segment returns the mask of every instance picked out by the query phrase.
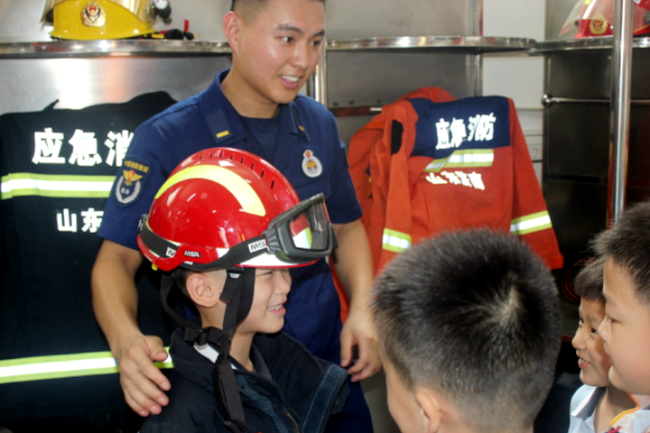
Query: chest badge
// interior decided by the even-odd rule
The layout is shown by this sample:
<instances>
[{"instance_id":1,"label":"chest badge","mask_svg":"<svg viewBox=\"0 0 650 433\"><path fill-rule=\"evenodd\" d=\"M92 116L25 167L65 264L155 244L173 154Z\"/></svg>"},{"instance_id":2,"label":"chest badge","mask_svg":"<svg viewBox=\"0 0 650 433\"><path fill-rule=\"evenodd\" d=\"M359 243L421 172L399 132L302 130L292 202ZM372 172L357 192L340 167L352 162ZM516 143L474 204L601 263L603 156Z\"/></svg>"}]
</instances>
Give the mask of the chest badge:
<instances>
[{"instance_id":1,"label":"chest badge","mask_svg":"<svg viewBox=\"0 0 650 433\"><path fill-rule=\"evenodd\" d=\"M323 167L321 162L314 154L312 150L307 150L303 153L302 168L303 171L308 177L313 178L317 177L321 175L323 171Z\"/></svg>"}]
</instances>

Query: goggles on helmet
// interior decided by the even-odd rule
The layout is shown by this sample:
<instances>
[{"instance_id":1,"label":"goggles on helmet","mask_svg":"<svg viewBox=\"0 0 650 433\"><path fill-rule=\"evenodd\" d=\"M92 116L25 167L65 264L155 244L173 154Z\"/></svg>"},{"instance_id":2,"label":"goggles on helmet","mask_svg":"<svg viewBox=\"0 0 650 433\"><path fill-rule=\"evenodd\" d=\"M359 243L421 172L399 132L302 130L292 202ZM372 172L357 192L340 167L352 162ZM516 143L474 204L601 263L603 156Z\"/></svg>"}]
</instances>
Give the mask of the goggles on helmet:
<instances>
[{"instance_id":1,"label":"goggles on helmet","mask_svg":"<svg viewBox=\"0 0 650 433\"><path fill-rule=\"evenodd\" d=\"M174 243L155 234L148 225L148 214L142 215L140 223L140 236L149 249L167 257L179 256L189 258L179 266L192 270L201 271L225 268L238 265L249 267L265 267L263 260L254 260L264 254L273 254L280 262L306 264L327 256L336 248L336 240L326 207L323 193L321 193L299 203L271 220L266 230L259 236L245 240L227 250L215 248L207 251L202 248L200 253L190 245ZM190 258L202 256L201 263L197 263Z\"/></svg>"}]
</instances>

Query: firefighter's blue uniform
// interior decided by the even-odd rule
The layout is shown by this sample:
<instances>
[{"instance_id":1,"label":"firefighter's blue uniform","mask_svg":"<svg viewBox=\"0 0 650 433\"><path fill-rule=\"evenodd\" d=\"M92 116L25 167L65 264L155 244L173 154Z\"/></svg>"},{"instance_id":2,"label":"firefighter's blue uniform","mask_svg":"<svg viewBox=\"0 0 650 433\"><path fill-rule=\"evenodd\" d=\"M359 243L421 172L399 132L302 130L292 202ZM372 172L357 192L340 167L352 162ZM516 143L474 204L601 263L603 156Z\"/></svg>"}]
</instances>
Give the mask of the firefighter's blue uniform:
<instances>
[{"instance_id":1,"label":"firefighter's blue uniform","mask_svg":"<svg viewBox=\"0 0 650 433\"><path fill-rule=\"evenodd\" d=\"M273 155L268 156L249 128L222 92L220 84L227 74L227 69L218 75L208 89L174 105L144 123L136 130L124 162L122 171L118 176L105 209L99 236L136 250L139 217L148 212L156 192L176 166L187 157L201 150L212 147L231 147L246 150L265 158L286 176L302 200L321 192L325 194L328 211L333 223L342 224L354 221L361 217L361 210L348 172L344 148L340 140L334 118L324 106L301 94L291 103L280 106L278 131ZM335 363L340 363L340 304L328 265L323 259L313 265L292 270L292 289L287 306L285 331L299 340L315 355ZM370 417L359 384L351 384L349 403L341 417L351 416L338 431L372 431Z\"/></svg>"}]
</instances>

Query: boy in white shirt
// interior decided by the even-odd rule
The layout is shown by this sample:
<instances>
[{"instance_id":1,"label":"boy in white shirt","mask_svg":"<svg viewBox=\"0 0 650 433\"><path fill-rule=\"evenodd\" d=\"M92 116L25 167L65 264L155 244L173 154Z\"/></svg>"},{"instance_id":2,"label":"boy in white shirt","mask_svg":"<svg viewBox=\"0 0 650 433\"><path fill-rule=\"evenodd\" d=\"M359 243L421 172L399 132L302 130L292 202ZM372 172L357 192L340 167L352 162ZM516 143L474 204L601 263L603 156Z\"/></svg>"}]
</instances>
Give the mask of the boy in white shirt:
<instances>
[{"instance_id":1,"label":"boy in white shirt","mask_svg":"<svg viewBox=\"0 0 650 433\"><path fill-rule=\"evenodd\" d=\"M601 233L595 241L595 251L605 261L603 293L606 302L605 317L597 330L604 341L605 350L609 354L612 364L607 377L613 385L631 394L645 396L650 396L650 202L643 202L627 209L612 228ZM614 431L621 433L642 433L650 431L650 406L647 405L616 422Z\"/></svg>"},{"instance_id":2,"label":"boy in white shirt","mask_svg":"<svg viewBox=\"0 0 650 433\"><path fill-rule=\"evenodd\" d=\"M576 293L581 297L579 312L580 316L579 326L572 341L572 345L576 350L580 372L580 379L584 384L574 394L571 401L571 405L569 433L599 433L609 431L616 419L629 410L634 410L636 405L628 393L619 389L612 385L608 378L608 373L611 366L611 362L604 348L604 342L597 330L605 315L605 300L602 293L604 260L596 259L585 266L576 277L575 284Z\"/></svg>"}]
</instances>

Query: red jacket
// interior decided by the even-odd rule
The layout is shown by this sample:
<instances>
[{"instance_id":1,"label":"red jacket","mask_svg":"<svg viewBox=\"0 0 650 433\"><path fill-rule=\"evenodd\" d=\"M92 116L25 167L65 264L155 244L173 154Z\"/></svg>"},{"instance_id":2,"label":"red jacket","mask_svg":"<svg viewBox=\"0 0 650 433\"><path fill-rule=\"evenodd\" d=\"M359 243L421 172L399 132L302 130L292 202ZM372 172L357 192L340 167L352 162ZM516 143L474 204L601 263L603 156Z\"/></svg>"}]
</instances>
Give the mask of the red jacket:
<instances>
[{"instance_id":1,"label":"red jacket","mask_svg":"<svg viewBox=\"0 0 650 433\"><path fill-rule=\"evenodd\" d=\"M440 93L434 94L428 89L422 89L387 107L352 138L348 156L352 178L364 211L363 222L368 233L376 272L380 271L394 256L425 237L449 230L487 227L512 233L521 237L554 269L562 267L563 261L513 103L510 99L499 97L482 97L442 103L433 102Z\"/></svg>"}]
</instances>

